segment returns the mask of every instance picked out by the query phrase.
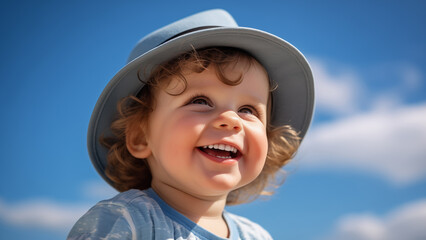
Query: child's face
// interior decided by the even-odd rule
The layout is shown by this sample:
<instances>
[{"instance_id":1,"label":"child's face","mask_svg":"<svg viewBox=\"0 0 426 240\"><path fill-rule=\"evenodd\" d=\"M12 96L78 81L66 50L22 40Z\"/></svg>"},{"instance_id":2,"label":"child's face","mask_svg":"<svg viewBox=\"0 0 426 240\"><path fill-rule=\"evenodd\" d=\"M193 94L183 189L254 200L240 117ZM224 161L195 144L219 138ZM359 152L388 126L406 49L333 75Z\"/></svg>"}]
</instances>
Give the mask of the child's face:
<instances>
[{"instance_id":1,"label":"child's face","mask_svg":"<svg viewBox=\"0 0 426 240\"><path fill-rule=\"evenodd\" d=\"M257 62L248 69L247 64L239 63L232 68L228 68L225 74L228 78L234 79L243 73L243 80L239 85L233 86L226 85L219 80L213 67L209 68L201 73L192 73L185 75L187 82L187 88L182 94L172 95L182 91L183 87L181 80L172 79L167 88L156 92L156 105L148 121L147 145L151 153L148 160L153 177L152 185L156 187L166 184L187 193L199 196L226 196L230 191L248 184L258 176L264 166L268 147L266 131L269 88L268 78L263 68ZM210 149L211 146L220 147L225 147L225 151Z\"/></svg>"}]
</instances>

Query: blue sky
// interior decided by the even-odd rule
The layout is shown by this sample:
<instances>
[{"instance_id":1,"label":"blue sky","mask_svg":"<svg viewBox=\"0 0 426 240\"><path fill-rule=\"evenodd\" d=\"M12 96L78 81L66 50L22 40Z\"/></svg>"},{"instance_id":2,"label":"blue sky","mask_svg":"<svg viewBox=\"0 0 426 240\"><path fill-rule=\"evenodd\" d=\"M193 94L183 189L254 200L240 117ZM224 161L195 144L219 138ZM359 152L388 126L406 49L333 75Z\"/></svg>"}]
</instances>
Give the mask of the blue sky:
<instances>
[{"instance_id":1,"label":"blue sky","mask_svg":"<svg viewBox=\"0 0 426 240\"><path fill-rule=\"evenodd\" d=\"M230 12L241 26L252 27L264 30L284 38L303 52L312 66L317 88L315 119L296 159L287 168L288 179L272 198L230 208L229 211L248 217L264 226L277 239L357 239L426 239L426 66L426 4L422 1L246 1L162 1L158 3L139 1L1 1L0 14L1 45L0 86L1 121L0 160L0 239L63 239L75 221L96 202L114 195L114 191L99 177L90 162L86 148L86 131L91 112L104 86L124 64L133 46L141 37L162 26L198 11L215 8L223 8Z\"/></svg>"}]
</instances>

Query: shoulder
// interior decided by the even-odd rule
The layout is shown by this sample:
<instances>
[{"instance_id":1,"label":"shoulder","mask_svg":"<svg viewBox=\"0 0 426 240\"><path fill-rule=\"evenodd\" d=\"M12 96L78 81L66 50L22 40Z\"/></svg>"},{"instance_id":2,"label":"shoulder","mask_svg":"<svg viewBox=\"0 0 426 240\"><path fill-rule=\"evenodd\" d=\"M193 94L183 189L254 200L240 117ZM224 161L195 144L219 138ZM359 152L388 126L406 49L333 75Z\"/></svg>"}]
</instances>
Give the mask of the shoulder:
<instances>
[{"instance_id":1,"label":"shoulder","mask_svg":"<svg viewBox=\"0 0 426 240\"><path fill-rule=\"evenodd\" d=\"M158 206L154 200L144 191L136 190L130 190L117 195L111 199L102 201L98 203L79 219L72 229L68 237L70 239L102 238L115 239L130 239L137 234L137 230L135 226L139 223L143 222L145 227L150 227L150 217L145 213L150 212L158 212Z\"/></svg>"},{"instance_id":2,"label":"shoulder","mask_svg":"<svg viewBox=\"0 0 426 240\"><path fill-rule=\"evenodd\" d=\"M103 215L103 217L118 218L125 218L128 222L132 223L135 219L141 216L145 216L146 212L153 213L158 213L158 210L161 210L156 201L150 197L147 191L133 189L125 192L120 193L114 197L110 199L99 202L86 213L85 216L93 216Z\"/></svg>"},{"instance_id":3,"label":"shoulder","mask_svg":"<svg viewBox=\"0 0 426 240\"><path fill-rule=\"evenodd\" d=\"M225 211L225 215L234 222L239 233L241 239L265 239L269 240L273 238L270 235L263 227L256 223L244 217L239 216Z\"/></svg>"},{"instance_id":4,"label":"shoulder","mask_svg":"<svg viewBox=\"0 0 426 240\"><path fill-rule=\"evenodd\" d=\"M153 208L157 205L155 200L147 193L149 191L143 191L134 189L124 192L120 193L114 197L110 199L99 202L96 206L100 207L104 207L113 206L123 208L130 210L138 209L138 210Z\"/></svg>"}]
</instances>

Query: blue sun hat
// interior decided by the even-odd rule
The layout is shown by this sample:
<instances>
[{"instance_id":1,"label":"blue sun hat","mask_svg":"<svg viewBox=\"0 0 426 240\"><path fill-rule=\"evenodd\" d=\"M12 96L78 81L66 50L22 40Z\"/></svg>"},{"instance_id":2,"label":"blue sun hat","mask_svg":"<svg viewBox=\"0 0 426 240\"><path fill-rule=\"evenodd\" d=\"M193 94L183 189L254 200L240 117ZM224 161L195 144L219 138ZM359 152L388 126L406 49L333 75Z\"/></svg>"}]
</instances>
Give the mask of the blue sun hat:
<instances>
[{"instance_id":1,"label":"blue sun hat","mask_svg":"<svg viewBox=\"0 0 426 240\"><path fill-rule=\"evenodd\" d=\"M159 65L183 53L196 49L208 47L232 47L241 49L249 53L261 63L268 73L270 79L278 85L277 89L272 92L272 104L271 123L276 126L283 125L290 125L299 132L299 136L303 139L309 127L312 118L314 106L314 90L312 73L309 65L304 56L294 47L283 39L266 32L251 28L239 27L230 14L223 10L217 9L198 13L172 23L149 34L138 42L130 54L128 62L109 82L98 99L91 117L88 130L88 149L91 160L97 171L106 181L112 185L112 181L105 174L108 150L99 142L100 136L107 136L111 135L110 126L117 116L117 104L121 99L130 95L136 95L145 84L138 78L145 77L137 73L143 67L144 72L149 73Z\"/></svg>"}]
</instances>

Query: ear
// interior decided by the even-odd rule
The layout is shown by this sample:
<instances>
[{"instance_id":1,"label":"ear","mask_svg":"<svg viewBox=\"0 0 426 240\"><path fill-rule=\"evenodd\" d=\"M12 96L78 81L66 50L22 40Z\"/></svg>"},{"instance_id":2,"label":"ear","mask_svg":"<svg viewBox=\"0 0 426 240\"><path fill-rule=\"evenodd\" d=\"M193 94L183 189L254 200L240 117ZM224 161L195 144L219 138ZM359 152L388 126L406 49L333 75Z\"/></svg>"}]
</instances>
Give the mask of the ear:
<instances>
[{"instance_id":1,"label":"ear","mask_svg":"<svg viewBox=\"0 0 426 240\"><path fill-rule=\"evenodd\" d=\"M136 158L143 159L148 158L151 154L151 150L148 145L146 138L146 134L141 130L143 129L136 127L138 128L128 129L126 131L126 146L131 155Z\"/></svg>"}]
</instances>

